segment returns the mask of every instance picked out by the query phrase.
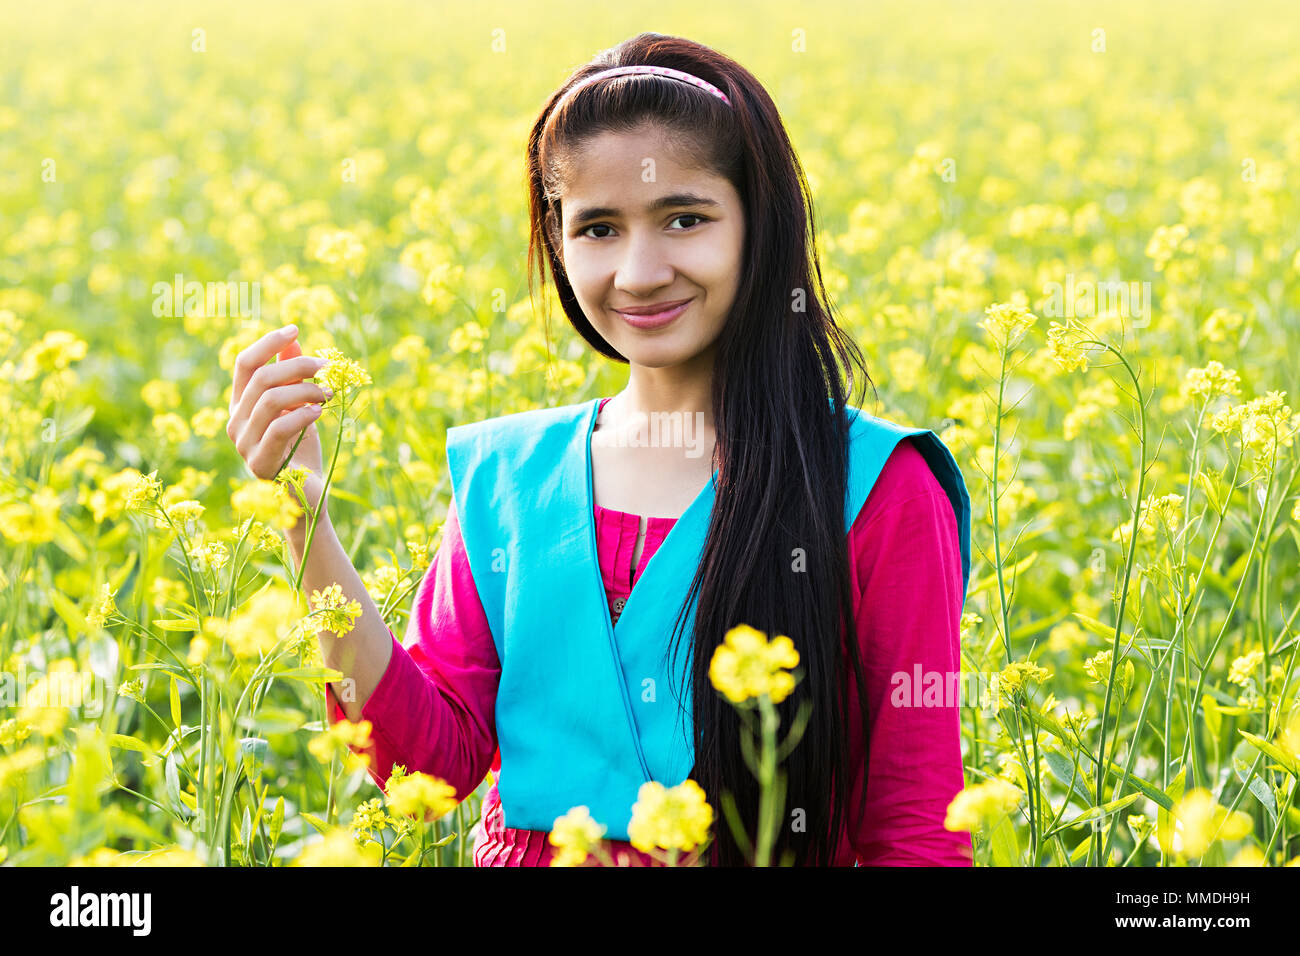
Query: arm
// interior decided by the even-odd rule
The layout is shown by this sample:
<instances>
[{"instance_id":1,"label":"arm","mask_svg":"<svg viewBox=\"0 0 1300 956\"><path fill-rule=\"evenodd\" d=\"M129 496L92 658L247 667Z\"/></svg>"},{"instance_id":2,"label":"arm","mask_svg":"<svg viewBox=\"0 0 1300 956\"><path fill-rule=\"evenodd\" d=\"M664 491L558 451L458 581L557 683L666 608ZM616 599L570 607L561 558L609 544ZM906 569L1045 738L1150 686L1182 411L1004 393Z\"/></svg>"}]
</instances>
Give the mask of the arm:
<instances>
[{"instance_id":1,"label":"arm","mask_svg":"<svg viewBox=\"0 0 1300 956\"><path fill-rule=\"evenodd\" d=\"M905 438L894 450L855 524L850 543L860 597L857 629L864 667L870 721L866 814L850 835L860 865L971 865L971 836L943 829L947 805L964 785L960 735L960 694L954 698L946 689L959 686L960 662L959 642L963 579L955 516L948 498L919 451ZM933 690L928 701L922 697L927 673L940 674L937 696ZM912 697L916 673L922 674L922 688Z\"/></svg>"},{"instance_id":2,"label":"arm","mask_svg":"<svg viewBox=\"0 0 1300 956\"><path fill-rule=\"evenodd\" d=\"M369 775L383 788L395 764L442 778L456 789L458 799L464 800L483 780L496 751L495 704L501 666L473 579L460 533L453 499L444 526L441 544L418 589L403 643L386 627L391 656L373 691L348 707L357 706L358 718L372 722ZM332 724L347 716L338 701L333 685L326 685Z\"/></svg>"}]
</instances>

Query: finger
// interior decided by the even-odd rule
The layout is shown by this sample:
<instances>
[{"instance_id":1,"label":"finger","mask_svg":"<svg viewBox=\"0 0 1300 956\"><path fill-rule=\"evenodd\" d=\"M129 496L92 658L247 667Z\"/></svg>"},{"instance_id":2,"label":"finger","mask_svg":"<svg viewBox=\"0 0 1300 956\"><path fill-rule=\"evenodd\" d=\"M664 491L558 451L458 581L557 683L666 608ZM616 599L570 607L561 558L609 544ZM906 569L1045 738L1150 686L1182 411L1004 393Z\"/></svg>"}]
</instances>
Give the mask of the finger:
<instances>
[{"instance_id":1,"label":"finger","mask_svg":"<svg viewBox=\"0 0 1300 956\"><path fill-rule=\"evenodd\" d=\"M281 417L287 411L293 411L305 404L316 404L326 401L328 397L320 386L313 383L298 383L267 389L252 410L250 414L244 439L251 444L262 441L265 433L270 425Z\"/></svg>"},{"instance_id":2,"label":"finger","mask_svg":"<svg viewBox=\"0 0 1300 956\"><path fill-rule=\"evenodd\" d=\"M270 479L284 460L300 432L311 426L319 416L321 407L317 405L306 405L284 415L271 424L249 463L250 470L259 477Z\"/></svg>"},{"instance_id":3,"label":"finger","mask_svg":"<svg viewBox=\"0 0 1300 956\"><path fill-rule=\"evenodd\" d=\"M316 356L300 356L255 369L235 406L231 416L233 430L242 431L242 423L249 418L252 411L267 390L279 386L301 382L315 375L325 365L325 360Z\"/></svg>"},{"instance_id":4,"label":"finger","mask_svg":"<svg viewBox=\"0 0 1300 956\"><path fill-rule=\"evenodd\" d=\"M240 352L235 361L232 394L230 409L232 418L235 409L246 386L256 369L264 365L280 350L296 338L297 330L295 325L289 325L267 333Z\"/></svg>"}]
</instances>

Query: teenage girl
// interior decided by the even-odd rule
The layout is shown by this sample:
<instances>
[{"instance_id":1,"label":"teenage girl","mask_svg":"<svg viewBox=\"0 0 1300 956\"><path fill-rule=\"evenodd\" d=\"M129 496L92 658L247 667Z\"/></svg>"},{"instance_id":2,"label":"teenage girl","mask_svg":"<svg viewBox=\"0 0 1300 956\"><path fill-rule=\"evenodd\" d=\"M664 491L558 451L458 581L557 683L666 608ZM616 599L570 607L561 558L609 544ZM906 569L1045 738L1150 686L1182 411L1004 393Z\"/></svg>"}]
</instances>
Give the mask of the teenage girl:
<instances>
[{"instance_id":1,"label":"teenage girl","mask_svg":"<svg viewBox=\"0 0 1300 956\"><path fill-rule=\"evenodd\" d=\"M320 634L324 661L346 677L328 690L332 719L372 722L371 775L382 787L395 764L441 777L464 799L494 770L474 844L475 865L547 865L553 852L545 837L556 817L581 804L606 828L612 851L633 863L648 859L626 843L628 818L640 783L697 781L716 813L707 863L736 866L745 860L721 813L721 793L731 793L749 834L756 832L758 785L742 758L742 722L707 677L714 650L736 623L789 637L800 655L796 690L778 706L784 735L802 704L810 709L801 742L786 759L785 813L772 857L806 865L970 865L970 835L943 828L946 805L964 785L957 700L911 686L934 675L950 688L960 671L959 626L969 575L969 497L953 458L934 433L874 417L850 404L855 366L870 383L860 350L836 323L821 279L807 183L773 101L749 71L717 51L680 38L644 33L598 55L549 97L529 136L530 274L550 272L569 322L595 351L630 368L626 387L615 396L449 428L447 457L453 492L439 549L419 588L404 642L385 625L328 520L315 418L325 393L310 380L322 363L301 353L293 327L270 333L241 353L235 367L229 433L253 474L269 478L304 429L294 462L309 469L308 498L321 514L301 584L309 591L337 583L364 611L346 637ZM296 564L301 562L306 522L285 533Z\"/></svg>"}]
</instances>

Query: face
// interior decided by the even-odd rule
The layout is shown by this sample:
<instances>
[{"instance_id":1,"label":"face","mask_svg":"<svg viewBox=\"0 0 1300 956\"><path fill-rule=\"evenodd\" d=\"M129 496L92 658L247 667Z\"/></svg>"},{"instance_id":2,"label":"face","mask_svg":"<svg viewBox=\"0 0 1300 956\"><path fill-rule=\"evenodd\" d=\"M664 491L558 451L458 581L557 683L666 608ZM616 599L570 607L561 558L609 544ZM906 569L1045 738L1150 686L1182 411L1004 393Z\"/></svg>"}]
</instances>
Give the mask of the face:
<instances>
[{"instance_id":1,"label":"face","mask_svg":"<svg viewBox=\"0 0 1300 956\"><path fill-rule=\"evenodd\" d=\"M583 313L605 340L633 364L661 368L705 360L724 325L739 284L744 227L741 199L728 179L680 164L682 158L652 127L637 132L601 134L588 142L573 165L577 171L561 194L562 261ZM684 304L652 315L629 314L662 305Z\"/></svg>"}]
</instances>

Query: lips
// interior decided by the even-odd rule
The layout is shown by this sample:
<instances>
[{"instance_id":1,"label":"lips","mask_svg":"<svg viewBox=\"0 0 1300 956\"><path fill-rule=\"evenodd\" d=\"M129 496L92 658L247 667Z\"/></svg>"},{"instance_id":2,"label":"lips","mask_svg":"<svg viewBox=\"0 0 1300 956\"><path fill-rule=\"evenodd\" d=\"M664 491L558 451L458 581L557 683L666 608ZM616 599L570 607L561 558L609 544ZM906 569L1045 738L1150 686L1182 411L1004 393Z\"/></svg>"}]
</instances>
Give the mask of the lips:
<instances>
[{"instance_id":1,"label":"lips","mask_svg":"<svg viewBox=\"0 0 1300 956\"><path fill-rule=\"evenodd\" d=\"M634 327L641 329L656 328L667 324L685 312L694 299L692 298L672 302L640 307L631 307L627 310L615 310L625 321Z\"/></svg>"}]
</instances>

